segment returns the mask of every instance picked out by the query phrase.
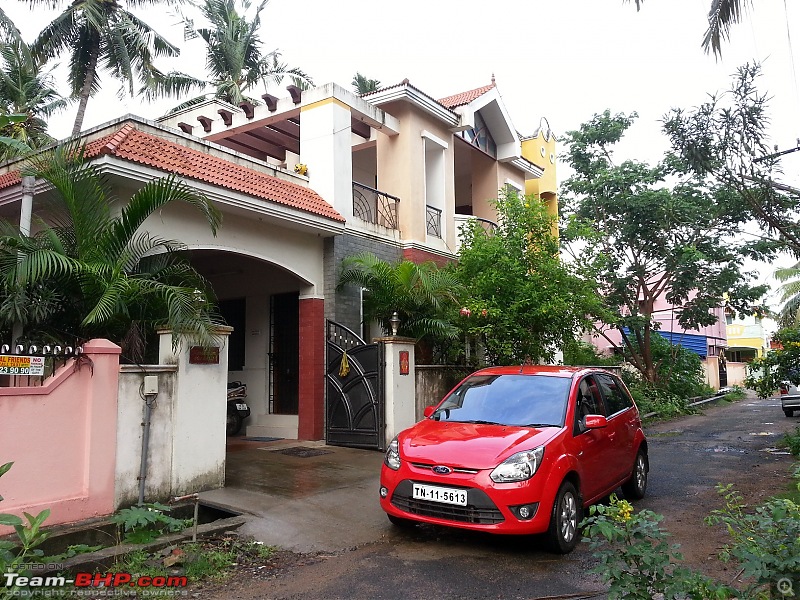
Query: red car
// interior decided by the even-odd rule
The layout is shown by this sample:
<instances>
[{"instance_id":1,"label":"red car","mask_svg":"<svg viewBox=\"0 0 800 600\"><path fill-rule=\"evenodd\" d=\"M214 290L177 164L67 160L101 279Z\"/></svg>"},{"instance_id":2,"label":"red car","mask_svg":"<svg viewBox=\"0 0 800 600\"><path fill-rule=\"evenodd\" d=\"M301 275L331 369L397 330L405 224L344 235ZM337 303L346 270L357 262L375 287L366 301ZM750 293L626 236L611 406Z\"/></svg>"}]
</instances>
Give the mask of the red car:
<instances>
[{"instance_id":1,"label":"red car","mask_svg":"<svg viewBox=\"0 0 800 600\"><path fill-rule=\"evenodd\" d=\"M572 551L579 539L578 527L585 507L601 499L621 486L626 498L640 499L645 495L649 468L647 446L637 407L624 384L615 374L599 369L550 366L490 367L469 375L436 406L427 408L423 420L400 433L389 445L381 472L380 503L392 523L399 526L427 523L505 534L546 534L552 549L563 554Z\"/></svg>"}]
</instances>

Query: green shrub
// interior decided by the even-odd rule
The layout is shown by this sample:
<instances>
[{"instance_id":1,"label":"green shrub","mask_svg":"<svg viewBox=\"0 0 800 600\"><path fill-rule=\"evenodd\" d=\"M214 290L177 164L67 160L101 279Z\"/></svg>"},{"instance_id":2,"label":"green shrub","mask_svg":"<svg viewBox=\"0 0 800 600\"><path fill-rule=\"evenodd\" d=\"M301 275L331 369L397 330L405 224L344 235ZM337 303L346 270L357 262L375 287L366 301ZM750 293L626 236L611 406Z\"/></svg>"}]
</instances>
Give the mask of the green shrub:
<instances>
[{"instance_id":1,"label":"green shrub","mask_svg":"<svg viewBox=\"0 0 800 600\"><path fill-rule=\"evenodd\" d=\"M788 449L791 454L796 457L800 457L800 427L797 427L794 432L787 433L783 436L780 445Z\"/></svg>"},{"instance_id":2,"label":"green shrub","mask_svg":"<svg viewBox=\"0 0 800 600\"><path fill-rule=\"evenodd\" d=\"M129 543L140 544L148 543L164 533L180 531L192 524L192 520L177 519L167 514L172 508L159 503L150 503L121 510L111 517L112 521L122 527L125 536L124 541Z\"/></svg>"},{"instance_id":3,"label":"green shrub","mask_svg":"<svg viewBox=\"0 0 800 600\"><path fill-rule=\"evenodd\" d=\"M747 511L741 495L728 484L717 487L724 500L723 508L712 512L705 520L708 525L724 524L732 541L719 556L723 561L736 560L746 581L740 589L716 582L679 564L682 559L678 545L668 545L666 533L660 527L662 516L646 510L635 512L629 503L612 495L610 506L590 506L590 515L582 524L586 538L599 561L595 570L609 586L608 597L612 600L619 598L642 600L661 597L667 600L675 599L746 598L758 599L795 597L800 590L797 586L800 581L800 504L786 498L772 498L751 512ZM796 468L795 477L800 477L800 468Z\"/></svg>"}]
</instances>

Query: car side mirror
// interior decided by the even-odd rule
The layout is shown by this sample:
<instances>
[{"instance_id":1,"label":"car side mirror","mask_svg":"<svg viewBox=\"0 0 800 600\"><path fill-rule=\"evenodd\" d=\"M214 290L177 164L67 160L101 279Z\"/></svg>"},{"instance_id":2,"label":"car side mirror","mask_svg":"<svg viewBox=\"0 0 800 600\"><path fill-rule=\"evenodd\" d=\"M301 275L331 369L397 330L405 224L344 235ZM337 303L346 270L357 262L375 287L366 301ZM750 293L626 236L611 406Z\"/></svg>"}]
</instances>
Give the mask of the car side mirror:
<instances>
[{"instance_id":1,"label":"car side mirror","mask_svg":"<svg viewBox=\"0 0 800 600\"><path fill-rule=\"evenodd\" d=\"M607 426L607 420L605 416L599 415L588 415L584 417L584 424L587 429L596 429L603 428Z\"/></svg>"},{"instance_id":2,"label":"car side mirror","mask_svg":"<svg viewBox=\"0 0 800 600\"><path fill-rule=\"evenodd\" d=\"M423 413L425 418L430 418L434 412L435 408L434 406L428 406L424 408L424 413Z\"/></svg>"}]
</instances>

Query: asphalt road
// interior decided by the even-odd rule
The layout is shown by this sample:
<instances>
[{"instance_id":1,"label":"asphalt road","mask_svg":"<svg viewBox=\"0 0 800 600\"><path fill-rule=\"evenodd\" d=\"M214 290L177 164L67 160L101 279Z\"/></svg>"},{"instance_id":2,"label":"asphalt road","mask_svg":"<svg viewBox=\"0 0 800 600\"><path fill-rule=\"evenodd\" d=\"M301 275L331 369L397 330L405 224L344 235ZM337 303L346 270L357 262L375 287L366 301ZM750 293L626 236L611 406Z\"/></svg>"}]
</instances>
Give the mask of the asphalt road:
<instances>
[{"instance_id":1,"label":"asphalt road","mask_svg":"<svg viewBox=\"0 0 800 600\"><path fill-rule=\"evenodd\" d=\"M450 529L424 526L407 531L367 519L370 541L365 541L365 527L357 525L359 542L338 551L315 553L313 559L272 579L245 583L233 582L215 594L203 594L203 598L360 599L522 599L603 597L603 588L597 576L588 573L595 563L585 543L568 556L548 554L539 539L479 535ZM800 418L785 418L776 400L748 400L708 408L701 414L647 427L651 466L648 496L635 504L665 515L664 525L682 546L689 564L719 578L731 575L714 557L724 541L724 532L713 532L701 522L704 516L721 504L714 488L718 482L733 482L752 504L788 488L793 461L790 456L772 451L783 434L800 425ZM346 546L348 524L340 523L342 542Z\"/></svg>"}]
</instances>

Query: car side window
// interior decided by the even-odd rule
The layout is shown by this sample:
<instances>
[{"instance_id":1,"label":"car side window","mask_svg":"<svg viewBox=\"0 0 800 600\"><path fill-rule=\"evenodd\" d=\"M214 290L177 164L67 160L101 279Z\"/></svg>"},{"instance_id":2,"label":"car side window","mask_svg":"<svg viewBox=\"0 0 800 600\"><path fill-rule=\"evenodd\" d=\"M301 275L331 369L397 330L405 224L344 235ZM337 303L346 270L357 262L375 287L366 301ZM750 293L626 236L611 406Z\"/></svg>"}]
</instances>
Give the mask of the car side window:
<instances>
[{"instance_id":1,"label":"car side window","mask_svg":"<svg viewBox=\"0 0 800 600\"><path fill-rule=\"evenodd\" d=\"M606 410L597 384L592 376L586 376L579 382L576 404L575 416L576 422L575 427L576 433L580 433L584 431L583 422L584 417L588 415L606 415Z\"/></svg>"},{"instance_id":2,"label":"car side window","mask_svg":"<svg viewBox=\"0 0 800 600\"><path fill-rule=\"evenodd\" d=\"M622 386L616 378L609 375L599 374L595 377L608 406L608 414L613 415L630 407L634 404Z\"/></svg>"}]
</instances>

